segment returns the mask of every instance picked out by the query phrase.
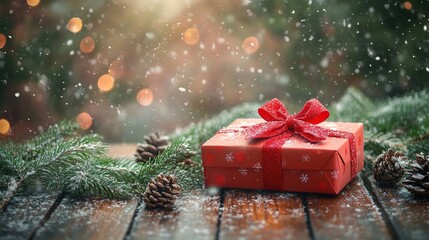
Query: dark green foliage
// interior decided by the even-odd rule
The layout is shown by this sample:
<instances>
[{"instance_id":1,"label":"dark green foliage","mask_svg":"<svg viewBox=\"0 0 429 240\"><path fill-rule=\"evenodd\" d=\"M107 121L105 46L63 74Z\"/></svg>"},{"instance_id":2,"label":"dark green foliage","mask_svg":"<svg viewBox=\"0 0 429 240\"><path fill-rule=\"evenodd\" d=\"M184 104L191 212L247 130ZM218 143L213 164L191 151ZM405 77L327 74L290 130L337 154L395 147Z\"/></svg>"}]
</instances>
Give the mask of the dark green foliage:
<instances>
[{"instance_id":1,"label":"dark green foliage","mask_svg":"<svg viewBox=\"0 0 429 240\"><path fill-rule=\"evenodd\" d=\"M257 109L261 104L252 103L245 103L227 111L223 111L213 118L191 125L175 134L173 137L175 139L181 138L185 138L189 141L191 145L195 150L199 150L200 146L206 141L214 135L217 131L233 122L236 118L249 118L253 117L258 118Z\"/></svg>"},{"instance_id":2,"label":"dark green foliage","mask_svg":"<svg viewBox=\"0 0 429 240\"><path fill-rule=\"evenodd\" d=\"M144 192L147 182L160 173L175 174L186 189L200 187L202 186L202 172L201 161L195 166L180 165L179 162L189 155L192 150L188 142L177 138L162 154L144 164L136 163L134 159L112 159L106 155L107 151L106 146L101 142L101 138L95 134L83 136L75 136L76 126L69 122L64 122L51 127L45 132L31 140L23 143L5 142L0 145L0 187L1 193L0 210L18 190L29 193L33 189L41 189L45 191L60 191L71 197L80 198L101 198L128 199L135 195L140 195Z\"/></svg>"},{"instance_id":3,"label":"dark green foliage","mask_svg":"<svg viewBox=\"0 0 429 240\"><path fill-rule=\"evenodd\" d=\"M334 121L347 121L364 122L365 128L365 154L368 159L374 159L380 154L390 148L403 151L410 159L414 158L415 154L422 152L427 152L429 147L429 93L424 91L408 94L402 97L393 98L373 103L361 93L354 89L349 89L345 95L338 102L332 106L333 118Z\"/></svg>"},{"instance_id":4,"label":"dark green foliage","mask_svg":"<svg viewBox=\"0 0 429 240\"><path fill-rule=\"evenodd\" d=\"M291 82L288 86L292 99L302 99L306 92L311 92L326 100L331 96L340 96L338 89L343 89L349 86L357 86L372 97L401 95L412 89L420 90L429 86L427 79L421 76L427 75L428 57L428 42L423 40L426 32L424 17L428 15L429 7L429 1L412 1L412 9L408 10L403 7L404 1L349 1L343 0L309 1L292 0L284 1L255 0L248 5L250 9L269 34L285 40L282 48L276 49L281 53L284 63L283 71L290 76Z\"/></svg>"}]
</instances>

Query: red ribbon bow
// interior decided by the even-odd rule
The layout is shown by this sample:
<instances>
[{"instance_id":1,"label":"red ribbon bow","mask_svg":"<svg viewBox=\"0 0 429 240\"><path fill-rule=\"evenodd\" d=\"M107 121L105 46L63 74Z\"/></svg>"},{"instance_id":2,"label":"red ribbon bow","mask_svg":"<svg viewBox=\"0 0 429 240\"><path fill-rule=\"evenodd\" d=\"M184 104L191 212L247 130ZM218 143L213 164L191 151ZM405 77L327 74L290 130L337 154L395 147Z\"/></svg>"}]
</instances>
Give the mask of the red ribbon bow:
<instances>
[{"instance_id":1,"label":"red ribbon bow","mask_svg":"<svg viewBox=\"0 0 429 240\"><path fill-rule=\"evenodd\" d=\"M313 125L325 121L330 115L329 111L316 99L312 99L306 102L303 108L299 113L292 115L288 115L288 112L286 108L278 99L275 98L270 101L258 109L259 115L268 122L266 122L254 125L248 128L244 133L247 139L271 138L286 132L291 131L300 135L311 142L317 142L326 139L326 129Z\"/></svg>"},{"instance_id":2,"label":"red ribbon bow","mask_svg":"<svg viewBox=\"0 0 429 240\"><path fill-rule=\"evenodd\" d=\"M267 189L278 190L282 189L282 182L281 161L282 157L281 148L284 143L294 134L298 134L311 142L318 142L329 137L345 138L349 140L351 157L351 174L353 178L357 173L357 163L356 144L354 135L348 132L332 130L313 125L325 121L330 115L329 111L316 99L312 99L306 102L301 111L297 114L289 115L287 109L278 99L275 98L270 101L258 109L259 115L268 122L260 123L249 127L243 132L247 139L256 139L269 138L263 145L262 150L262 159L264 184Z\"/></svg>"}]
</instances>

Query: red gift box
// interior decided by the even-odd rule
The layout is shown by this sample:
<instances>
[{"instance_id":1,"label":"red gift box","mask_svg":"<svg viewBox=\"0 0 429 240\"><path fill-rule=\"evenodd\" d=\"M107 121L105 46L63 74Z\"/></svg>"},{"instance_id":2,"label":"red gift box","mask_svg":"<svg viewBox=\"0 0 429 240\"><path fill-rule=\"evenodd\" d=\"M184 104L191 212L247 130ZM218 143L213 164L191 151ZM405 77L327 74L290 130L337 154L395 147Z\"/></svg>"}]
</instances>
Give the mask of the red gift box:
<instances>
[{"instance_id":1,"label":"red gift box","mask_svg":"<svg viewBox=\"0 0 429 240\"><path fill-rule=\"evenodd\" d=\"M227 127L220 130L217 134L202 145L202 154L205 182L206 187L240 188L245 189L277 190L332 194L338 194L356 175L363 168L364 152L364 136L362 123L325 122L314 125L333 132L347 132L353 134L355 141L351 142L349 138L333 137L326 137L323 141L311 142L298 134L291 134L285 142L278 147L278 154L270 155L263 157L268 153L263 151L264 145L270 139L248 140L245 130L265 122L261 119L238 119ZM270 165L276 160L273 158L278 158L278 164Z\"/></svg>"}]
</instances>

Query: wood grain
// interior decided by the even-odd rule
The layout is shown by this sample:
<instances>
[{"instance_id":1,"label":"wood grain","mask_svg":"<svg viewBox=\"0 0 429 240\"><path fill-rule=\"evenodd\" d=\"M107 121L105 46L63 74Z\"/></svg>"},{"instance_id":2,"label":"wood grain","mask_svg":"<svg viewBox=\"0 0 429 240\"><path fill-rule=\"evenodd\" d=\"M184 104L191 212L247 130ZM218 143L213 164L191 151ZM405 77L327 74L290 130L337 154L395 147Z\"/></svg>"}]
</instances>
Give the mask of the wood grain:
<instances>
[{"instance_id":1,"label":"wood grain","mask_svg":"<svg viewBox=\"0 0 429 240\"><path fill-rule=\"evenodd\" d=\"M414 196L399 184L390 187L386 186L381 186L375 182L374 178L372 176L364 180L369 183L371 189L375 194L380 204L384 209L394 228L396 233L400 239L429 239L429 199Z\"/></svg>"},{"instance_id":2,"label":"wood grain","mask_svg":"<svg viewBox=\"0 0 429 240\"><path fill-rule=\"evenodd\" d=\"M107 200L88 200L82 201L65 198L51 216L48 222L40 229L36 232L35 239L122 239L125 237L128 227L131 222L135 210L136 210L138 201L135 199L129 201Z\"/></svg>"},{"instance_id":3,"label":"wood grain","mask_svg":"<svg viewBox=\"0 0 429 240\"><path fill-rule=\"evenodd\" d=\"M235 239L239 238L250 239L309 239L310 235L306 224L305 213L300 195L287 193L273 192L266 192L239 190L227 190L225 197L224 206L221 220L220 235L220 239Z\"/></svg>"},{"instance_id":4,"label":"wood grain","mask_svg":"<svg viewBox=\"0 0 429 240\"><path fill-rule=\"evenodd\" d=\"M391 239L391 236L379 210L374 203L363 183L361 177L358 177L348 185L338 196L316 195L307 195L307 199L310 219L315 239Z\"/></svg>"},{"instance_id":5,"label":"wood grain","mask_svg":"<svg viewBox=\"0 0 429 240\"><path fill-rule=\"evenodd\" d=\"M202 190L196 190L187 193L183 193L176 203L176 208L172 210L159 210L145 209L144 203L140 209L127 239L131 240L134 239L191 239L195 238L200 239L214 239L216 234L216 228L218 217L219 201L219 197L211 197Z\"/></svg>"},{"instance_id":6,"label":"wood grain","mask_svg":"<svg viewBox=\"0 0 429 240\"><path fill-rule=\"evenodd\" d=\"M38 227L40 223L47 213L57 197L57 194L42 194L44 195L21 196L14 196L0 215L0 239L4 240L7 239L28 239L31 235Z\"/></svg>"}]
</instances>

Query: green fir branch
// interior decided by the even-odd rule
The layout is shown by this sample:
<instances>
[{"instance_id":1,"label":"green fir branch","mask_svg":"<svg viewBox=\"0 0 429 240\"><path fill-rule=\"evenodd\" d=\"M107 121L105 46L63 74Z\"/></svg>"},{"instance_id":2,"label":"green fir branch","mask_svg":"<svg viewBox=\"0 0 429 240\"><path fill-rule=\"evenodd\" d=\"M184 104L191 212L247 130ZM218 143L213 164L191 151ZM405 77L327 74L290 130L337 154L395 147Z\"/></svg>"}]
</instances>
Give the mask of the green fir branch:
<instances>
[{"instance_id":1,"label":"green fir branch","mask_svg":"<svg viewBox=\"0 0 429 240\"><path fill-rule=\"evenodd\" d=\"M171 137L175 139L185 138L194 149L195 150L199 150L200 146L206 141L214 135L217 131L233 122L236 118L259 118L257 111L258 107L262 104L252 103L245 103L229 110L225 110L220 113L214 117L205 121L201 121L196 124L192 124L184 129L180 130Z\"/></svg>"},{"instance_id":2,"label":"green fir branch","mask_svg":"<svg viewBox=\"0 0 429 240\"><path fill-rule=\"evenodd\" d=\"M67 169L66 174L67 179L65 182L64 193L72 197L79 198L98 198L121 199L128 199L132 197L132 190L130 185L117 179L112 175L98 167L97 161L84 161Z\"/></svg>"},{"instance_id":3,"label":"green fir branch","mask_svg":"<svg viewBox=\"0 0 429 240\"><path fill-rule=\"evenodd\" d=\"M60 122L60 123L52 125L44 132L43 131L32 139L23 143L25 153L27 154L24 156L25 160L32 160L44 151L46 147L49 147L58 144L66 139L77 135L77 131L79 130L79 126L77 122L65 121Z\"/></svg>"},{"instance_id":4,"label":"green fir branch","mask_svg":"<svg viewBox=\"0 0 429 240\"><path fill-rule=\"evenodd\" d=\"M77 138L70 140L64 140L64 136L70 136L75 127L65 121L59 125L51 127L46 132L41 134L33 139L22 144L10 142L1 145L0 150L1 159L0 160L0 171L3 176L10 176L8 177L2 177L3 180L8 179L7 183L2 182L1 186L7 186L6 192L0 202L0 210L4 207L18 190L23 185L27 182L32 183L36 182L34 176L38 176L41 171L48 169L59 162L68 161L75 159L79 160L82 156L83 152L89 150L89 154L101 151L101 149L97 150L97 145L90 144L100 137L87 137ZM35 149L35 151L27 151L30 149ZM51 141L54 144L46 144Z\"/></svg>"},{"instance_id":5,"label":"green fir branch","mask_svg":"<svg viewBox=\"0 0 429 240\"><path fill-rule=\"evenodd\" d=\"M355 88L351 87L347 89L345 94L341 97L339 101L334 104L330 108L330 116L329 121L359 122L363 122L372 111L376 110L375 104L366 96L360 91Z\"/></svg>"},{"instance_id":6,"label":"green fir branch","mask_svg":"<svg viewBox=\"0 0 429 240\"><path fill-rule=\"evenodd\" d=\"M418 153L422 151L428 151L429 141L429 92L423 91L381 101L372 102L362 93L352 88L346 91L346 93L330 110L335 121L346 121L363 122L365 129L365 151L366 159L374 159L389 148L391 148L402 151L411 159ZM366 168L371 168L373 164L368 164Z\"/></svg>"},{"instance_id":7,"label":"green fir branch","mask_svg":"<svg viewBox=\"0 0 429 240\"><path fill-rule=\"evenodd\" d=\"M139 170L139 182L145 186L150 180L154 178L160 173L171 174L175 174L179 181L187 182L187 186L184 188L190 188L201 187L200 182L201 184L202 174L201 165L199 164L193 167L187 167L179 164L179 162L188 156L193 149L187 140L183 139L176 139L168 148L155 158L145 163L143 167ZM188 170L193 169L192 172Z\"/></svg>"}]
</instances>

